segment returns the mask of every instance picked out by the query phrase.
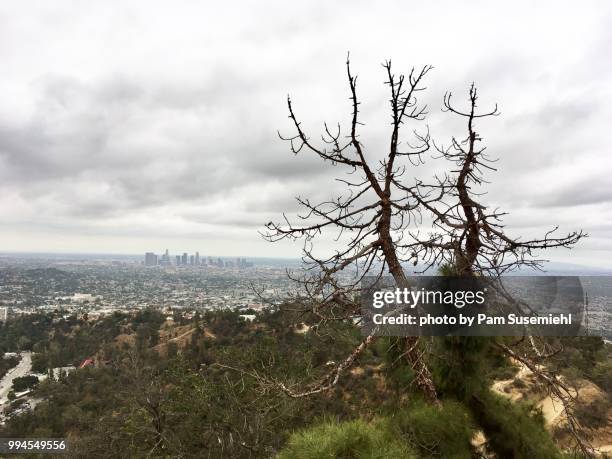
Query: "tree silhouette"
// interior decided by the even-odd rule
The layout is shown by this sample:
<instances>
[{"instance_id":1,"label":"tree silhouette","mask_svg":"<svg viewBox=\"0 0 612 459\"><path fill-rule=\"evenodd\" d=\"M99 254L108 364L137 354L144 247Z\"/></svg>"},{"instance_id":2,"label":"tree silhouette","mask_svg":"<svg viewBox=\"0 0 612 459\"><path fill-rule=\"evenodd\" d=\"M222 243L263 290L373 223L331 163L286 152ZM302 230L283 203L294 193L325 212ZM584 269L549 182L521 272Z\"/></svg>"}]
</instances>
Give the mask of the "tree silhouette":
<instances>
[{"instance_id":1,"label":"tree silhouette","mask_svg":"<svg viewBox=\"0 0 612 459\"><path fill-rule=\"evenodd\" d=\"M496 171L492 165L496 160L491 158L485 153L486 147L477 147L482 140L476 130L475 122L479 119L498 115L497 105L489 112L478 113L477 108L477 91L473 83L469 91L469 106L467 111L461 111L451 103L452 93L446 93L444 99L444 110L467 120L467 136L462 140L452 139L447 148L433 144L441 156L453 164L454 170L442 178L436 177L436 183L427 185L420 181L414 186L405 186L398 183L398 187L408 193L415 201L432 215L434 231L423 238L417 231L410 234L411 241L397 243L402 250L411 249L414 256L427 262L427 267L447 265L453 267L454 274L461 276L477 274L497 276L521 267L540 268L542 260L532 258L535 250L556 247L570 248L586 235L583 231L574 231L562 237L552 237L558 227L553 228L541 238L526 240L512 238L505 233L500 219L505 214L497 209L489 210L479 199L480 194L472 188L488 183L484 178L484 170Z\"/></svg>"},{"instance_id":2,"label":"tree silhouette","mask_svg":"<svg viewBox=\"0 0 612 459\"><path fill-rule=\"evenodd\" d=\"M305 131L296 113L291 98L287 98L289 116L295 131L294 135L280 137L289 143L293 154L304 152L314 154L325 162L342 167L350 178L336 177L345 187L344 193L316 204L307 198L296 198L304 212L295 220L284 215L281 222L269 222L262 236L272 242L284 239L302 240L304 269L289 274L302 288L301 303L322 322L354 318L360 314L359 294L364 276L380 277L390 273L399 289L410 287L404 266L422 264L421 273L434 268L447 275L464 276L498 276L522 267L539 269L544 261L537 258L537 250L555 247L570 248L587 235L579 230L557 238L554 228L538 238L524 240L507 234L502 222L503 212L489 209L481 200L481 186L486 185L485 171L496 171L476 129L477 120L498 115L497 106L483 113L477 110L477 91L474 85L470 86L467 111L456 107L449 92L443 98L443 110L466 120L467 132L465 139L452 138L449 146L445 147L433 141L428 128L407 130L409 124L420 124L427 116L427 107L418 102L416 95L425 89L424 80L433 67L425 66L406 75L394 75L390 60L383 64L390 93L389 97L391 121L389 146L382 159L375 163L369 159L359 135L360 122L356 80L347 58L346 69L351 99L351 122L345 134L339 123L333 130L324 122L322 139L316 143ZM445 382L442 391L434 383L427 348L418 336L398 338L400 345L399 358L405 361L414 373L414 382L426 400L435 403L444 391L462 400L483 419L483 425L497 432L512 428L513 422L503 424L497 417L486 414L501 406L486 386L475 362L493 347L498 351L521 362L533 371L554 396L562 400L572 432L582 453L589 455L591 450L580 434L580 427L572 413L572 391L539 364L548 354L538 348L534 339L530 337L529 341L536 357L535 361L496 339L453 338L439 343L450 358L445 371L454 375L455 386ZM277 382L282 390L293 397L303 397L331 389L376 337L372 334L364 338L349 356L318 381L299 390ZM450 170L428 183L416 178L416 169L430 150L451 164ZM341 241L342 247L325 258L314 253L316 238L331 230L336 231L336 241ZM516 454L515 446L503 444L503 440L495 445L502 454ZM423 215L431 216L431 230L425 231L422 227ZM463 380L476 381L480 378L484 382L471 386ZM405 130L410 135L410 142L404 140Z\"/></svg>"},{"instance_id":3,"label":"tree silhouette","mask_svg":"<svg viewBox=\"0 0 612 459\"><path fill-rule=\"evenodd\" d=\"M426 106L419 104L415 95L426 88L422 82L432 67L427 65L419 70L414 69L406 76L393 74L390 60L384 63L387 79L386 84L390 87L391 131L389 149L384 160L374 167L367 159L357 131L360 125L357 89L357 77L351 74L350 63L347 58L346 66L352 105L349 133L345 138L339 123L334 131L325 123L322 145L316 145L304 131L295 113L291 99L287 99L289 116L296 130L295 135L281 138L290 142L291 151L296 154L304 150L315 154L326 162L345 167L354 179L350 180L338 179L347 186L347 193L327 201L313 204L309 199L297 198L306 213L299 217L307 224L295 225L285 215L282 223L267 223L264 237L272 242L287 238L304 240L303 260L306 265L305 272L293 278L303 286L314 313L324 320L344 319L355 314L359 307L354 295L359 291L359 283L365 275L381 276L388 271L400 288L409 284L401 264L413 260L412 254L401 251L401 235L414 221L420 208L417 202L404 192L400 179L407 171L407 163L415 165L422 161L422 155L429 150L431 145L429 132L412 131L413 143L402 143L399 137L406 122L423 120L427 112ZM426 398L433 401L436 395L430 372L418 352L418 337L409 337L404 340L405 356L418 375L416 381ZM340 236L349 236L345 247L327 258L317 257L312 250L312 241L326 229L338 230ZM371 335L316 388L305 392L309 393L335 385L340 375L373 340ZM340 275L352 270L358 274L343 281Z\"/></svg>"}]
</instances>

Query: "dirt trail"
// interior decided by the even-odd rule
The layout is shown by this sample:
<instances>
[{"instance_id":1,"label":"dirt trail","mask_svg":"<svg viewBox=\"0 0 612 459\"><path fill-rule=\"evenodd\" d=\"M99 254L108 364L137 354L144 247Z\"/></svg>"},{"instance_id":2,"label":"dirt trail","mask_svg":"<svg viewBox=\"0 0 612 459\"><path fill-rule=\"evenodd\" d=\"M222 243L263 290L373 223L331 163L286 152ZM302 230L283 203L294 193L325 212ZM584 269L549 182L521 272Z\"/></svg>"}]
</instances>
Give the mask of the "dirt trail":
<instances>
[{"instance_id":1,"label":"dirt trail","mask_svg":"<svg viewBox=\"0 0 612 459\"><path fill-rule=\"evenodd\" d=\"M492 386L492 390L514 401L523 400L538 393L532 390L537 381L535 376L531 370L519 362L513 362L520 368L514 378L507 380L495 381ZM566 421L563 404L559 399L547 394L541 396L536 406L541 409L546 425L550 429L559 425L563 425ZM604 457L608 454L612 453L612 444L609 444L612 434L610 427L598 430L595 435L593 445L598 452ZM583 383L573 395L577 397L582 403L589 403L602 396L602 390L595 385L587 381L583 381ZM514 381L520 381L518 385Z\"/></svg>"},{"instance_id":2,"label":"dirt trail","mask_svg":"<svg viewBox=\"0 0 612 459\"><path fill-rule=\"evenodd\" d=\"M492 390L514 401L518 400L523 398L523 392L513 386L514 381L517 380L526 381L532 374L531 370L527 367L521 363L519 370L513 378L506 380L499 380L494 382L492 386Z\"/></svg>"},{"instance_id":3,"label":"dirt trail","mask_svg":"<svg viewBox=\"0 0 612 459\"><path fill-rule=\"evenodd\" d=\"M563 418L562 416L564 408L562 402L551 396L547 396L539 402L538 407L541 409L547 425L554 425L561 422Z\"/></svg>"}]
</instances>

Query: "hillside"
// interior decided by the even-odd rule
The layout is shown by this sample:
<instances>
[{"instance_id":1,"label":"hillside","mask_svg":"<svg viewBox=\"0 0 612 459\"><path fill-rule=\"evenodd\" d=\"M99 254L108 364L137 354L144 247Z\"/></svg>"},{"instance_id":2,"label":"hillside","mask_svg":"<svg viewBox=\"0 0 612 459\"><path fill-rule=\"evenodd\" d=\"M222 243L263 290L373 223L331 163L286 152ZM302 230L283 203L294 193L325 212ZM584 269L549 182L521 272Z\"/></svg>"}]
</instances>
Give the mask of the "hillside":
<instances>
[{"instance_id":1,"label":"hillside","mask_svg":"<svg viewBox=\"0 0 612 459\"><path fill-rule=\"evenodd\" d=\"M469 456L477 450L488 451L487 438L479 434L477 414L447 396L438 408L423 406L414 392L412 373L400 365L393 351L393 339L382 339L360 357L332 390L314 396L295 399L283 394L278 382L298 389L318 380L346 356L360 339L358 331L351 324L331 323L323 327L312 327L312 318L290 312L263 313L250 323L236 313L219 311L200 315L175 312L171 318L156 311L146 310L129 315L119 314L97 320L74 318L13 322L0 339L4 350L16 349L20 332L26 326L34 338L29 344L37 371L44 372L55 366L80 366L86 360L93 362L59 378L42 381L31 396L38 401L30 411L17 411L0 430L0 435L18 437L38 435L69 438L76 451L88 452L88 457L140 457L155 449L153 456L187 455L204 448L224 457L270 457L286 449L286 457L305 448L313 431L330 437L325 452L338 445L336 436L351 432L376 446L383 438L402 437L395 447L420 457L436 457L455 447ZM605 405L609 417L609 347L592 340L567 340L558 362L563 363L562 374L578 387L579 402L576 412L589 429L592 443L603 451L610 448L610 421L593 410ZM497 356L486 356L482 376L502 399L489 402L499 404L506 398L520 410L527 426L540 438L535 444L547 445L544 435L554 438L558 449L568 448L571 443L555 400L547 396L529 371ZM537 413L541 410L545 427L540 434ZM452 427L455 417L465 419L461 426ZM321 424L322 419L330 420L331 424Z\"/></svg>"}]
</instances>

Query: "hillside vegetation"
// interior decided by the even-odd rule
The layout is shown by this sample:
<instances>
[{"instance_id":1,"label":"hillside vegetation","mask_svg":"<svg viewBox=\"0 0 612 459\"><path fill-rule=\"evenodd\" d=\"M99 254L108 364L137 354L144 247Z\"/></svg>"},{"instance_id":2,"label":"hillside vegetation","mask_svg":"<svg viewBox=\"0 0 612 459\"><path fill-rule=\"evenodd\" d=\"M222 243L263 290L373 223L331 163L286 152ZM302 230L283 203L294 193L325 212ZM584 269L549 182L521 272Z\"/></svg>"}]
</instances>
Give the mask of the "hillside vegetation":
<instances>
[{"instance_id":1,"label":"hillside vegetation","mask_svg":"<svg viewBox=\"0 0 612 459\"><path fill-rule=\"evenodd\" d=\"M263 313L252 323L231 312L210 312L187 319L177 312L170 321L158 311L146 310L131 315L117 314L94 322L75 317L57 320L45 316L20 318L3 326L0 341L1 351L33 350L35 370L43 373L58 366L78 365L88 358L95 363L54 380L50 377L35 388L33 396L39 401L33 409L14 416L0 430L3 437L68 437L73 453L89 457L268 457L292 458L339 457L355 458L386 457L471 457L478 452L489 455L494 451L505 450L510 457L562 457L564 444L563 424L547 423L537 399L537 385L521 373L514 363L491 353L478 363L482 388L477 392L483 405L496 407L480 417L478 406L457 398L459 377L446 362L439 362L433 367L437 385L446 391L438 405L425 404L412 387L413 376L406 366L394 366L394 339L381 340L364 354L337 387L325 393L303 398L289 398L276 383L280 382L298 388L316 380L341 359L361 340L358 330L350 324L339 322L309 329L314 320L288 312ZM597 338L564 339L564 352L553 360L565 377L596 388L602 402L610 398L610 350ZM596 414L587 404L581 415L595 436L609 428L608 412ZM444 340L435 340L432 346L445 346ZM487 433L482 441L483 424Z\"/></svg>"}]
</instances>

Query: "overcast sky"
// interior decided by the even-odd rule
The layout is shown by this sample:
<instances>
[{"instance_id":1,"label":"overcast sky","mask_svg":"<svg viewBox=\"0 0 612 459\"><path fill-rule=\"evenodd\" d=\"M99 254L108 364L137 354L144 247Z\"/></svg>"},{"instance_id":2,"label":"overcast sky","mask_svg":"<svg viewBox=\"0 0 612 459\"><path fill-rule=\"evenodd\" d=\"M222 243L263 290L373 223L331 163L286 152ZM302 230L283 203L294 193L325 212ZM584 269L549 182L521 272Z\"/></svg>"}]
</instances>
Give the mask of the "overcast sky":
<instances>
[{"instance_id":1,"label":"overcast sky","mask_svg":"<svg viewBox=\"0 0 612 459\"><path fill-rule=\"evenodd\" d=\"M478 126L491 154L500 158L486 202L509 211L508 231L514 235L540 233L559 223L562 230L584 229L592 236L571 253L553 252L552 259L612 268L612 159L609 140L612 123L612 3L608 2L459 2L378 2L356 1L251 2L63 1L0 2L0 251L91 252L125 253L197 251L202 254L297 256L299 245L265 243L256 232L264 223L296 210L294 195L331 197L336 186L331 178L339 172L306 155L293 156L275 132L291 133L284 100L291 92L297 113L316 139L323 121L347 121L350 109L343 62L349 49L354 72L358 74L364 126L361 137L370 158L380 157L388 143L389 120L382 62L391 57L396 72L408 72L412 66L433 65L422 100L430 105L429 123L433 137L445 142L458 126L440 108L444 90L452 90L458 102L464 101L469 83L477 83L482 108L498 102L502 115ZM436 163L433 159L417 173L426 176Z\"/></svg>"}]
</instances>

